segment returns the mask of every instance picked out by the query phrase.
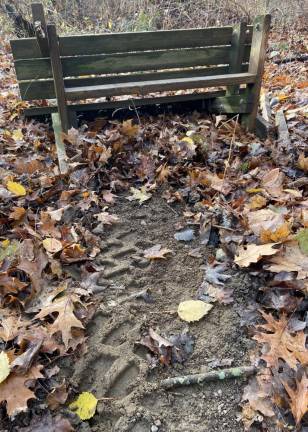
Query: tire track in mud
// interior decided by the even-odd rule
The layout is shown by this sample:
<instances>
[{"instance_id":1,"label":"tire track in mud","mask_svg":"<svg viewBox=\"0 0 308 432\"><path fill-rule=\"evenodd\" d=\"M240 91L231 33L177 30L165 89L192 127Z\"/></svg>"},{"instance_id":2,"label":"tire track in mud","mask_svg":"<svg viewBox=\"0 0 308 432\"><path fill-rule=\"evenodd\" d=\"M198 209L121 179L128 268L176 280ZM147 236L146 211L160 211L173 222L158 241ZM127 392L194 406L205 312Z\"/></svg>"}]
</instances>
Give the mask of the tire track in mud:
<instances>
[{"instance_id":1,"label":"tire track in mud","mask_svg":"<svg viewBox=\"0 0 308 432\"><path fill-rule=\"evenodd\" d=\"M116 213L121 217L126 214L126 222L112 226L102 237L102 250L97 259L98 264L104 266L104 273L99 282L101 290L98 294L99 309L88 326L88 352L74 364L71 382L78 391L91 391L99 398L111 398L98 404L97 413L87 426L84 422L77 431L148 432L155 430L162 432L215 432L240 432L244 429L237 419L239 412L238 404L241 398L243 382L213 383L205 387L192 386L168 391L159 390L155 384L161 379L172 376L210 370L209 363L215 359L230 357L234 358L233 365L244 364L248 345L244 334L239 325L239 318L233 306L215 306L206 319L189 326L189 330L195 338L196 342L193 354L185 364L166 369L158 368L150 370L145 351L139 349L137 343L145 329L152 327L163 334L174 334L182 332L188 326L167 310L176 309L178 303L188 298L194 298L202 279L202 261L188 257L187 250L200 245L192 243L188 245L176 242L173 237L175 224L179 221L177 215L167 210L159 197L146 207L140 207L126 201L115 208ZM151 263L143 257L143 250L158 243L175 251L174 256L166 260ZM124 301L131 294L144 289L150 289L154 303L146 303L142 298ZM231 284L245 296L251 284L249 280L232 278Z\"/></svg>"}]
</instances>

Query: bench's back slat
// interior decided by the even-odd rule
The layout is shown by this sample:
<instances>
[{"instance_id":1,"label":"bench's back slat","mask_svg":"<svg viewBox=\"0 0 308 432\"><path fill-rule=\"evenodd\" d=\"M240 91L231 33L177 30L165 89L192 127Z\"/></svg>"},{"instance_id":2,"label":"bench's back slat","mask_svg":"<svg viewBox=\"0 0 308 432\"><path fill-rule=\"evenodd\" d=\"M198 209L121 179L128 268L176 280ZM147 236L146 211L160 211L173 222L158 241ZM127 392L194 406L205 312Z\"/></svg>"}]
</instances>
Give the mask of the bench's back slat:
<instances>
[{"instance_id":1,"label":"bench's back slat","mask_svg":"<svg viewBox=\"0 0 308 432\"><path fill-rule=\"evenodd\" d=\"M62 57L63 76L67 77L88 75L95 74L106 74L119 73L178 68L229 64L231 51L229 47L215 47L177 50L146 51L135 53L106 54L87 56ZM14 63L18 80L33 80L53 77L49 58L40 58L42 59L18 60ZM248 45L244 57L244 62L248 61L249 57L250 49Z\"/></svg>"},{"instance_id":2,"label":"bench's back slat","mask_svg":"<svg viewBox=\"0 0 308 432\"><path fill-rule=\"evenodd\" d=\"M59 47L61 56L87 55L108 54L123 52L136 52L150 50L159 50L183 48L192 48L210 46L230 45L232 36L232 27L214 27L202 29L174 30L146 32L124 33L119 33L95 35L63 36L59 37ZM41 58L41 53L36 38L28 38L24 39L16 39L11 41L11 45L15 60ZM248 26L248 31L246 37L246 44L250 44L252 39L252 26Z\"/></svg>"}]
</instances>

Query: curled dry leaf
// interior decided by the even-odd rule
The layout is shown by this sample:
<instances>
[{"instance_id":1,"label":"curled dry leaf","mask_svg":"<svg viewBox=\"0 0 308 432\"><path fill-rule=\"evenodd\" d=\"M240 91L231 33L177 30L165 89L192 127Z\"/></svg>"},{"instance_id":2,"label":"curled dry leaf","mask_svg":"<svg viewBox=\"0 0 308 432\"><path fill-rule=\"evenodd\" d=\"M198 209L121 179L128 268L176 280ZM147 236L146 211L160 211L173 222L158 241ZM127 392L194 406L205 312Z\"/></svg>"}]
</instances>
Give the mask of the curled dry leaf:
<instances>
[{"instance_id":1,"label":"curled dry leaf","mask_svg":"<svg viewBox=\"0 0 308 432\"><path fill-rule=\"evenodd\" d=\"M262 243L278 242L283 240L287 238L290 233L290 225L285 221L284 216L280 213L275 212L270 209L263 209L257 211L251 212L247 215L249 227L256 235L260 236Z\"/></svg>"},{"instance_id":2,"label":"curled dry leaf","mask_svg":"<svg viewBox=\"0 0 308 432\"><path fill-rule=\"evenodd\" d=\"M268 260L270 264L267 269L275 273L284 272L297 272L297 279L304 279L308 277L308 256L302 253L300 249L297 241L289 241L284 244L280 252L276 256L272 257Z\"/></svg>"},{"instance_id":3,"label":"curled dry leaf","mask_svg":"<svg viewBox=\"0 0 308 432\"><path fill-rule=\"evenodd\" d=\"M178 307L178 314L181 319L185 321L190 322L198 321L206 315L212 309L213 305L199 300L189 300L187 301L181 302Z\"/></svg>"},{"instance_id":4,"label":"curled dry leaf","mask_svg":"<svg viewBox=\"0 0 308 432\"><path fill-rule=\"evenodd\" d=\"M100 222L107 225L111 225L118 222L120 220L118 216L110 214L107 212L102 212L95 215L95 216L98 220Z\"/></svg>"},{"instance_id":5,"label":"curled dry leaf","mask_svg":"<svg viewBox=\"0 0 308 432\"><path fill-rule=\"evenodd\" d=\"M156 245L144 251L144 257L151 260L160 259L164 259L168 258L164 255L172 253L172 250L166 248L162 248L161 245Z\"/></svg>"},{"instance_id":6,"label":"curled dry leaf","mask_svg":"<svg viewBox=\"0 0 308 432\"><path fill-rule=\"evenodd\" d=\"M63 248L61 241L58 240L54 238L45 238L42 243L46 251L52 253L56 253L62 250Z\"/></svg>"},{"instance_id":7,"label":"curled dry leaf","mask_svg":"<svg viewBox=\"0 0 308 432\"><path fill-rule=\"evenodd\" d=\"M308 410L308 378L304 372L302 377L300 380L296 380L296 388L295 390L290 387L287 382L283 381L283 384L290 398L290 403L291 411L298 426L304 416Z\"/></svg>"},{"instance_id":8,"label":"curled dry leaf","mask_svg":"<svg viewBox=\"0 0 308 432\"><path fill-rule=\"evenodd\" d=\"M240 267L248 267L252 263L256 263L265 256L273 255L278 253L279 249L273 248L279 243L267 243L269 244L260 245L252 244L240 247L238 251L238 255L235 256L234 262Z\"/></svg>"}]
</instances>

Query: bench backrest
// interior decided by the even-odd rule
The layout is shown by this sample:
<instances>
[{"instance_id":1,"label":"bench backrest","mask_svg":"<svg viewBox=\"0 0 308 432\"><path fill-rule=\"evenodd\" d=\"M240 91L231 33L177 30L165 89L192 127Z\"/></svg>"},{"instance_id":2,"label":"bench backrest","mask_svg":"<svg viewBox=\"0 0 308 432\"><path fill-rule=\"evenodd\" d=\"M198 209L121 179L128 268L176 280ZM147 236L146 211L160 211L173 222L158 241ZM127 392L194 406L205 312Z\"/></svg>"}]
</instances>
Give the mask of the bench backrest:
<instances>
[{"instance_id":1,"label":"bench backrest","mask_svg":"<svg viewBox=\"0 0 308 432\"><path fill-rule=\"evenodd\" d=\"M59 37L59 47L64 78L66 87L73 87L119 83L149 79L166 79L205 76L226 74L234 72L231 67L235 53L232 44L233 26L198 29L127 33L99 34ZM13 39L11 45L22 99L26 100L45 99L55 98L55 94L50 57L43 56L37 38ZM242 64L239 68L239 72L247 71L252 39L252 26L245 26L245 32L242 43Z\"/></svg>"}]
</instances>

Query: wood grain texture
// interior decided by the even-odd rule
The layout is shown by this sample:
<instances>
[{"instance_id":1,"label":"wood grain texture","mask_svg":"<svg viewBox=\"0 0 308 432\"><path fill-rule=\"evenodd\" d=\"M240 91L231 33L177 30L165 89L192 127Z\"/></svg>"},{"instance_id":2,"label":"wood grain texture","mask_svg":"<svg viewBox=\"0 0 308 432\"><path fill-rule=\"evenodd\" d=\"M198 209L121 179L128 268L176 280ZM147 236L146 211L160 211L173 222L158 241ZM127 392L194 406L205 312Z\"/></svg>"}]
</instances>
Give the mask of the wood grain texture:
<instances>
[{"instance_id":1,"label":"wood grain texture","mask_svg":"<svg viewBox=\"0 0 308 432\"><path fill-rule=\"evenodd\" d=\"M211 76L227 74L229 67L227 66L215 66L217 67L212 67L193 69L192 68L173 71L149 72L121 75L101 76L85 78L67 78L63 81L66 88L92 86L99 85L123 83L132 81L136 82L141 81L150 80L172 79L190 77ZM46 80L20 81L19 86L22 100L51 99L56 98L53 81L52 79ZM240 72L248 72L248 64L243 64Z\"/></svg>"},{"instance_id":2,"label":"wood grain texture","mask_svg":"<svg viewBox=\"0 0 308 432\"><path fill-rule=\"evenodd\" d=\"M47 36L47 29L45 16L43 6L41 3L32 3L31 6L32 14L32 18L36 34L36 42L39 47L41 57L45 57L49 56L49 50ZM45 35L45 37L42 37L42 36L36 27L36 24L39 22L41 28Z\"/></svg>"},{"instance_id":3,"label":"wood grain texture","mask_svg":"<svg viewBox=\"0 0 308 432\"><path fill-rule=\"evenodd\" d=\"M148 50L184 48L189 48L219 45L230 45L232 36L232 27L216 27L201 29L191 29L148 32L121 33L103 34L60 36L59 41L60 56L103 54L108 54L120 52L143 51ZM15 60L22 59L31 59L40 58L41 54L36 42L36 38L12 39L11 44L13 54ZM248 26L246 35L245 44L251 45L252 35L252 26Z\"/></svg>"},{"instance_id":4,"label":"wood grain texture","mask_svg":"<svg viewBox=\"0 0 308 432\"><path fill-rule=\"evenodd\" d=\"M247 25L244 21L239 24L234 26L232 36L231 48L229 69L229 73L237 73L241 72L241 65L242 65L245 53L245 42ZM230 86L227 91L228 94L238 94L239 90L239 86Z\"/></svg>"},{"instance_id":5,"label":"wood grain texture","mask_svg":"<svg viewBox=\"0 0 308 432\"><path fill-rule=\"evenodd\" d=\"M245 84L254 82L256 78L255 74L247 73L242 73L238 74L221 75L206 77L201 77L183 78L168 80L146 81L124 83L118 84L111 84L100 86L66 88L66 95L72 100L78 100L106 96L114 96L134 94L143 95L153 92L170 91L186 89L190 89L220 86L226 86L232 84Z\"/></svg>"},{"instance_id":6,"label":"wood grain texture","mask_svg":"<svg viewBox=\"0 0 308 432\"><path fill-rule=\"evenodd\" d=\"M67 132L69 128L69 119L68 115L66 97L63 79L61 61L59 53L57 36L56 29L56 25L47 25L47 32L51 61L54 85L57 101L60 120L63 132Z\"/></svg>"},{"instance_id":7,"label":"wood grain texture","mask_svg":"<svg viewBox=\"0 0 308 432\"><path fill-rule=\"evenodd\" d=\"M57 153L59 168L61 174L66 174L68 171L67 157L64 143L62 135L62 129L60 117L58 113L52 113L52 124L54 132L55 138L55 142Z\"/></svg>"},{"instance_id":8,"label":"wood grain texture","mask_svg":"<svg viewBox=\"0 0 308 432\"><path fill-rule=\"evenodd\" d=\"M267 42L270 29L271 15L265 15L256 17L253 28L253 34L249 64L249 72L257 75L257 78L254 84L248 86L247 91L251 97L253 102L252 110L250 114L242 117L242 124L250 131L255 131L255 126L256 118L258 110L260 93L266 53Z\"/></svg>"}]
</instances>

